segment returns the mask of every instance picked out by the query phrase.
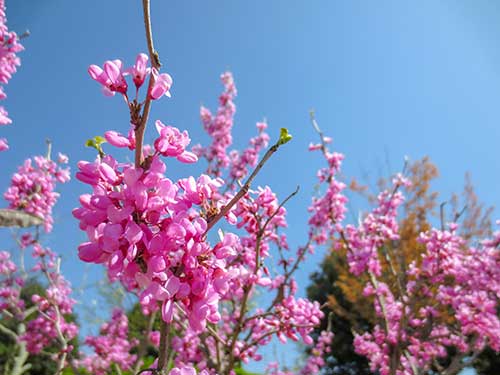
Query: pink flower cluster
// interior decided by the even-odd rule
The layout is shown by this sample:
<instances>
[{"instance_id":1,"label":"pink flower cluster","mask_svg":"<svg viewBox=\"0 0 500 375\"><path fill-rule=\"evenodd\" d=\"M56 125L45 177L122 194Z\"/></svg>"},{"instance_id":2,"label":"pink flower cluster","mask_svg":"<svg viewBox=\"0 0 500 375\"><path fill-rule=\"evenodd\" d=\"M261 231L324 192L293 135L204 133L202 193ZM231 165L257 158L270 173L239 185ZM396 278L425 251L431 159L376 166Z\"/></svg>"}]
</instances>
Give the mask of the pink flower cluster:
<instances>
[{"instance_id":1,"label":"pink flower cluster","mask_svg":"<svg viewBox=\"0 0 500 375\"><path fill-rule=\"evenodd\" d=\"M410 274L416 278L415 284L411 284L411 292L419 292L418 280L424 279L430 283L440 285L434 297L445 306L450 306L455 312L464 343L467 337L474 337L473 348L481 348L488 345L496 351L500 351L500 321L498 317L496 308L500 297L500 256L498 248L490 246L491 241L485 241L482 248L469 248L465 246L465 241L456 234L456 225L452 224L449 231L439 231L434 229L421 235L421 240L426 246L427 252L423 255L422 264L418 270L414 264ZM453 284L448 282L454 280Z\"/></svg>"},{"instance_id":2,"label":"pink flower cluster","mask_svg":"<svg viewBox=\"0 0 500 375\"><path fill-rule=\"evenodd\" d=\"M222 181L202 175L198 178L190 177L173 182L165 176L166 166L159 155L174 157L183 162L193 162L197 158L185 149L189 142L187 133L157 122L158 137L154 143L155 153L147 156L149 163L148 169L136 168L130 164L119 163L109 154L92 162L82 162L78 163L79 171L76 175L79 180L92 186L93 193L80 196L81 207L72 212L80 222L80 228L86 231L89 241L79 245L79 255L82 261L105 264L111 279L120 279L128 289L137 291L145 312L156 311L160 302L163 320L171 322L176 304L188 317L191 327L198 331L204 328L207 320L214 323L219 320L218 307L219 295L225 291L228 278L224 256L232 251L228 242L229 234L225 234L221 245L212 248L205 239L207 223L201 209L211 207L215 204Z\"/></svg>"},{"instance_id":3,"label":"pink flower cluster","mask_svg":"<svg viewBox=\"0 0 500 375\"><path fill-rule=\"evenodd\" d=\"M96 65L91 65L88 70L89 76L102 85L103 93L107 96L113 96L117 93L122 94L128 103L128 85L126 77L131 76L136 89L136 99L139 90L148 75L152 75L153 83L148 93L149 98L154 100L158 99L164 95L170 96L170 89L172 85L172 79L169 74L165 73L160 74L157 69L148 67L148 55L141 53L137 56L135 64L131 67L124 70L122 60L109 60L104 63L102 68Z\"/></svg>"},{"instance_id":4,"label":"pink flower cluster","mask_svg":"<svg viewBox=\"0 0 500 375\"><path fill-rule=\"evenodd\" d=\"M367 271L372 273L377 276L380 276L381 268L378 251L387 241L394 241L399 239L397 216L397 210L404 200L404 198L400 191L395 191L400 187L397 184L393 192L386 191L378 195L378 205L376 209L365 217L362 223L358 228L351 225L347 225L344 233L350 250L347 255L347 259L352 273L358 276Z\"/></svg>"},{"instance_id":5,"label":"pink flower cluster","mask_svg":"<svg viewBox=\"0 0 500 375\"><path fill-rule=\"evenodd\" d=\"M326 189L324 193L318 197L313 197L312 203L309 209L311 216L309 220L309 225L310 229L309 236L314 243L323 244L329 239L334 237L339 226L345 215L347 199L342 193L345 188L345 184L338 181L335 177L340 171L342 161L344 157L341 153L331 152L327 149L326 144L331 142L331 139L325 137L320 144L311 144L308 149L312 151L318 150L322 151L328 165L328 168L323 168L318 171L318 179L320 184L326 185Z\"/></svg>"},{"instance_id":6,"label":"pink flower cluster","mask_svg":"<svg viewBox=\"0 0 500 375\"><path fill-rule=\"evenodd\" d=\"M171 371L167 374L170 375L209 375L209 373L207 370L203 370L199 372L197 372L195 368L190 366L183 366L182 368L176 367L170 370Z\"/></svg>"},{"instance_id":7,"label":"pink flower cluster","mask_svg":"<svg viewBox=\"0 0 500 375\"><path fill-rule=\"evenodd\" d=\"M198 160L197 156L193 153L185 150L190 143L190 139L187 131L180 132L177 128L169 126L165 126L160 120L156 121L156 126L159 136L154 143L154 146L157 153L165 157L174 157L178 160L185 163L192 163Z\"/></svg>"},{"instance_id":8,"label":"pink flower cluster","mask_svg":"<svg viewBox=\"0 0 500 375\"><path fill-rule=\"evenodd\" d=\"M315 345L311 350L311 352L307 359L305 366L301 370L300 374L303 375L315 374L319 374L321 370L325 365L324 356L331 351L331 344L334 336L333 332L329 331L322 331Z\"/></svg>"},{"instance_id":9,"label":"pink flower cluster","mask_svg":"<svg viewBox=\"0 0 500 375\"><path fill-rule=\"evenodd\" d=\"M94 354L86 357L78 364L84 367L89 372L96 375L106 375L111 368L113 364L118 365L121 370L129 370L136 359L136 355L130 353L131 349L138 344L137 340L129 340L128 335L128 318L121 309L115 308L112 313L111 319L109 323L104 323L101 327L99 336L87 336L85 339L85 344L92 347Z\"/></svg>"},{"instance_id":10,"label":"pink flower cluster","mask_svg":"<svg viewBox=\"0 0 500 375\"><path fill-rule=\"evenodd\" d=\"M500 350L500 320L497 315L496 307L500 296L498 270L500 258L497 248L489 246L492 242L486 241L482 249L468 248L455 231L457 226L451 223L449 231L441 231L434 229L421 234L420 241L426 245L427 252L422 255L421 265L411 264L407 274L409 280L402 296L396 298L386 284L380 282L376 288L369 284L366 289L367 295L374 295L376 312L385 325L376 325L372 333L367 332L362 335L357 335L354 342L357 352L368 357L373 371L378 370L382 374L389 374L391 370L391 358L396 347L403 348L399 360L398 374L413 374L416 368L422 371L427 370L436 358L442 358L448 355L447 348L453 347L460 353L468 355L489 346L495 350ZM424 306L415 311L409 308L414 301L435 300L434 305ZM443 311L451 310L456 320L452 325L443 315Z\"/></svg>"},{"instance_id":11,"label":"pink flower cluster","mask_svg":"<svg viewBox=\"0 0 500 375\"><path fill-rule=\"evenodd\" d=\"M3 86L7 84L17 70L17 66L20 66L20 59L16 54L24 49L20 42L16 33L8 30L5 8L5 0L0 0L0 100L4 100L6 97ZM4 107L0 105L0 125L6 125L11 123L12 121L8 116L8 114ZM0 152L9 148L5 138L0 138Z\"/></svg>"},{"instance_id":12,"label":"pink flower cluster","mask_svg":"<svg viewBox=\"0 0 500 375\"><path fill-rule=\"evenodd\" d=\"M223 168L227 168L230 162L230 158L227 154L227 150L233 141L231 132L236 108L233 101L237 93L232 74L230 72L226 72L221 75L221 80L224 84L225 90L219 97L219 106L215 117L207 108L202 106L200 110L200 115L203 126L205 130L212 139L212 144L204 148L198 145L195 148L197 155L205 157L209 164L207 174L217 177L221 176Z\"/></svg>"},{"instance_id":13,"label":"pink flower cluster","mask_svg":"<svg viewBox=\"0 0 500 375\"><path fill-rule=\"evenodd\" d=\"M44 220L44 228L47 233L51 231L53 224L52 209L60 194L55 191L56 182L64 183L70 180L69 168L61 166L68 162L68 158L64 154L59 154L58 163L55 162L46 157L41 156L37 156L33 159L27 159L24 163L12 177L10 186L5 193L4 197L9 203L9 208L21 210L34 215Z\"/></svg>"},{"instance_id":14,"label":"pink flower cluster","mask_svg":"<svg viewBox=\"0 0 500 375\"><path fill-rule=\"evenodd\" d=\"M36 237L29 232L23 234L18 240L20 250L21 268L19 269L9 259L9 254L4 252L0 253L0 273L3 277L0 281L0 304L2 308L2 318L11 319L17 330L10 333L15 336L19 342L24 342L29 353L36 354L46 349L52 352L54 358L63 364L72 347L68 342L77 335L78 329L77 324L66 321L75 303L70 296L71 288L60 272L59 265L56 254L41 245ZM50 232L53 223L52 209L59 195L55 190L57 181L63 183L69 181L69 169L60 166L68 161L66 156L59 154L59 164L46 157L39 156L25 161L12 178L11 185L4 196L10 203L10 208L33 214L43 219L46 232ZM32 297L33 307L26 308L24 301L20 299L21 291L28 277L34 277L40 274L46 281L47 286L43 295L34 294ZM28 273L24 267L24 253L27 248L31 248L34 265Z\"/></svg>"},{"instance_id":15,"label":"pink flower cluster","mask_svg":"<svg viewBox=\"0 0 500 375\"><path fill-rule=\"evenodd\" d=\"M0 251L0 311L9 311L15 316L22 316L22 312L25 306L24 301L20 297L21 289L25 283L24 279L15 274L18 270L16 264L11 259L10 253L4 251Z\"/></svg>"},{"instance_id":16,"label":"pink flower cluster","mask_svg":"<svg viewBox=\"0 0 500 375\"><path fill-rule=\"evenodd\" d=\"M63 337L67 343L78 334L78 326L74 323L66 321L65 316L71 314L74 305L76 301L70 297L72 291L69 283L62 275L59 271L56 256L50 249L42 247L38 242L27 235L22 240L23 245L32 246L32 255L36 262L33 271L40 271L45 275L48 285L44 296L33 294L32 301L37 307L38 315L33 319L28 321L26 328L26 333L19 338L26 342L26 347L29 352L35 354L39 353L45 348L55 343L59 343ZM61 349L68 353L73 348L69 345Z\"/></svg>"},{"instance_id":17,"label":"pink flower cluster","mask_svg":"<svg viewBox=\"0 0 500 375\"><path fill-rule=\"evenodd\" d=\"M323 317L318 301L312 302L306 299L297 299L293 296L289 296L276 306L276 317L270 318L270 324L273 325L279 322L279 331L277 336L281 342L285 343L288 337L294 341L299 341L299 334L302 338L303 342L307 345L311 345L314 341L310 335L313 327L318 325Z\"/></svg>"},{"instance_id":18,"label":"pink flower cluster","mask_svg":"<svg viewBox=\"0 0 500 375\"><path fill-rule=\"evenodd\" d=\"M54 343L58 343L61 334L68 341L75 337L78 332L78 327L75 323L67 322L63 316L71 313L75 301L69 297L71 290L68 282L59 274L52 273L50 276L52 283L46 291L46 298L38 295L33 295L32 300L38 307L38 309L41 313L34 319L29 321L26 327L26 334L21 336L21 340L26 341L27 345L27 350L31 353L36 354ZM72 350L71 345L64 349L68 352ZM57 309L53 306L57 306Z\"/></svg>"},{"instance_id":19,"label":"pink flower cluster","mask_svg":"<svg viewBox=\"0 0 500 375\"><path fill-rule=\"evenodd\" d=\"M465 356L489 346L495 350L500 350L500 321L496 312L499 299L499 253L495 239L485 242L481 249L469 248L456 233L456 224L451 224L449 231L432 230L421 234L420 239L427 249L420 262L408 265L405 284L399 279L399 286L393 290L385 283L377 279L382 276L381 260L388 261L384 248L399 240L398 208L404 200L401 190L410 183L401 175L394 177L392 190L382 192L378 197L378 206L364 217L357 226L341 224L345 208L346 199L342 194L343 184L335 180L341 158L332 158L324 143L309 148L322 150L328 162L329 168L320 172L320 181L329 183L326 195L314 201L311 210L315 219L309 222L319 235L319 242L336 234L337 246L346 246L350 270L355 276L369 276L364 295L374 297L374 309L380 321L371 332L355 335L354 344L357 352L369 359L372 371L377 371L384 375L394 372L399 375L408 375L428 370L434 360L448 355L447 349L453 347ZM442 313L451 309L457 321L451 326ZM413 309L417 302L434 301L433 305Z\"/></svg>"},{"instance_id":20,"label":"pink flower cluster","mask_svg":"<svg viewBox=\"0 0 500 375\"><path fill-rule=\"evenodd\" d=\"M177 335L172 338L171 346L171 350L174 350L177 354L175 361L176 366L183 366L192 364L196 364L197 368L202 369L208 368L208 362L209 358L203 352L200 334L194 331L188 327L185 329L179 325L177 328L183 331L183 335ZM215 344L210 339L210 349L213 350L213 354L215 354Z\"/></svg>"},{"instance_id":21,"label":"pink flower cluster","mask_svg":"<svg viewBox=\"0 0 500 375\"><path fill-rule=\"evenodd\" d=\"M196 368L192 366L181 366L179 367L175 367L171 369L168 373L168 375L214 375L214 373L204 370L198 372ZM152 371L144 371L143 373L146 375L152 375L155 373ZM156 364L156 360L152 367L149 368L154 369Z\"/></svg>"}]
</instances>

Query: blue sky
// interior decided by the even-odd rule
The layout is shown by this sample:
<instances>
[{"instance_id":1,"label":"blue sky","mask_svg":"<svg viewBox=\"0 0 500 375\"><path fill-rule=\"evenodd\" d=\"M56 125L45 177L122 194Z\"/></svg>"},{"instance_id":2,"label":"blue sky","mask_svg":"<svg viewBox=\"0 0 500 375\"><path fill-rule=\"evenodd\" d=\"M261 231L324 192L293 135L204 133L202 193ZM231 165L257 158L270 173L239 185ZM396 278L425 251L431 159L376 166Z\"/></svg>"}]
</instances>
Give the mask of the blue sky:
<instances>
[{"instance_id":1,"label":"blue sky","mask_svg":"<svg viewBox=\"0 0 500 375\"><path fill-rule=\"evenodd\" d=\"M495 1L379 1L375 2L315 0L233 1L156 0L152 7L155 42L165 69L173 78L172 99L155 103L151 117L189 131L194 143L207 142L199 121L198 110L200 103L214 108L220 91L219 74L229 68L234 74L239 93L236 101L235 146L243 146L254 133L255 122L267 118L271 135L277 135L280 127L287 127L295 138L268 163L256 182L260 184L269 184L282 198L301 184L301 193L289 206L290 243L300 245L305 237L308 205L320 159L306 151L309 141L317 139L308 121L308 110L315 107L318 121L325 132L333 137L335 149L346 154L344 172L350 176L369 175L372 179L399 171L406 154L413 160L429 155L442 173L436 186L443 200L462 189L465 171L470 171L480 199L489 205L500 206L498 147L500 136L500 4ZM7 0L9 27L21 33L28 28L32 35L24 41L21 67L6 89L9 98L4 102L14 122L0 130L9 140L12 149L1 155L4 172L0 177L1 186L6 186L13 170L25 157L45 152L45 137L53 140L54 150L68 153L74 172L77 160L94 158L94 153L82 146L86 139L110 129L125 131L128 127L128 114L122 100L102 97L98 85L85 73L89 64L119 57L130 66L138 52L146 51L140 1ZM46 241L65 258L64 268L75 286L80 284L85 268L76 256L76 247L84 238L71 214L79 196L87 189L75 180L61 189L62 197L55 211L56 223L54 234ZM320 259L319 255L307 261L299 277L301 287L306 287L308 274L315 269ZM168 169L175 175L195 174L200 169L196 166L181 168L171 162ZM99 277L98 267L90 267L91 277Z\"/></svg>"}]
</instances>

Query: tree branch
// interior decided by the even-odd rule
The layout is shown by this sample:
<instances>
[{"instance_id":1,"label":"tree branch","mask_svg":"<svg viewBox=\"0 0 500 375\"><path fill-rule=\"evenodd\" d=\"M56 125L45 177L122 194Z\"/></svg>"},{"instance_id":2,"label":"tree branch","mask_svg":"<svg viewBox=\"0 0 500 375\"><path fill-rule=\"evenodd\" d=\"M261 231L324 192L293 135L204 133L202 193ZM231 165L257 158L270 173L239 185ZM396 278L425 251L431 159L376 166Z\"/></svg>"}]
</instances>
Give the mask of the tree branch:
<instances>
[{"instance_id":1,"label":"tree branch","mask_svg":"<svg viewBox=\"0 0 500 375\"><path fill-rule=\"evenodd\" d=\"M135 167L137 168L141 167L142 161L142 152L144 135L151 107L151 99L149 94L154 84L154 79L153 74L150 74L148 88L142 114L140 117L140 122L135 125L136 148L135 151ZM158 70L161 66L158 54L154 48L150 11L150 0L142 0L145 30L148 49L152 67Z\"/></svg>"},{"instance_id":2,"label":"tree branch","mask_svg":"<svg viewBox=\"0 0 500 375\"><path fill-rule=\"evenodd\" d=\"M160 374L166 374L168 359L168 354L170 343L170 325L163 320L163 317L160 321L160 343L157 370Z\"/></svg>"},{"instance_id":3,"label":"tree branch","mask_svg":"<svg viewBox=\"0 0 500 375\"><path fill-rule=\"evenodd\" d=\"M267 161L278 149L284 143L281 136L277 143L270 147L266 152L264 156L260 161L252 173L248 178L245 183L234 197L230 201L229 203L222 207L219 213L212 218L207 222L207 228L204 235L206 235L211 228L223 217L227 214L230 210L248 191L253 180L257 175Z\"/></svg>"}]
</instances>

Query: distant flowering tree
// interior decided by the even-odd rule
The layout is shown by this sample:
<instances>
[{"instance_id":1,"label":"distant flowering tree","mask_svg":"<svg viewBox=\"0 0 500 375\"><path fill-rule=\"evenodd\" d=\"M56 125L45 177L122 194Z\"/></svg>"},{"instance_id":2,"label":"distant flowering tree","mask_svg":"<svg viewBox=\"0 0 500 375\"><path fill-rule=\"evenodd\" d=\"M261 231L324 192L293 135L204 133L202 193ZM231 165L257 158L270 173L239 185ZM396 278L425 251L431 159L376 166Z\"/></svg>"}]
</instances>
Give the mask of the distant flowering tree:
<instances>
[{"instance_id":1,"label":"distant flowering tree","mask_svg":"<svg viewBox=\"0 0 500 375\"><path fill-rule=\"evenodd\" d=\"M314 339L312 333L324 316L318 303L297 296L298 285L293 276L309 252L332 241L347 248L347 258L352 274L370 276L364 293L372 298L379 322L372 331L355 335L356 350L367 357L373 370L385 374L422 374L451 347L461 354L443 373L451 373L473 359L486 345L499 350L500 324L494 311L499 297L498 234L477 249L465 246L452 222L447 230L428 230L419 237L427 249L422 259L410 265L406 273L396 274L398 293L381 279L380 257L387 242L398 240L397 211L404 198L401 191L409 183L403 174L395 176L393 189L380 193L377 207L356 225L343 225L346 208L345 185L337 178L344 155L327 150L330 141L312 121L322 141L309 147L311 151L321 151L327 165L317 173L322 189L311 202L309 224L304 244L292 253L283 230L287 227L285 203L298 193L298 188L281 202L269 186L251 187L255 177L275 152L293 138L284 127L271 147L266 122L257 123L257 133L243 151L231 150L236 89L231 72L220 76L224 87L216 114L202 107L201 122L212 140L208 146L197 145L190 149L189 133L156 119L156 138L151 146L143 142L152 103L169 94L173 81L169 74L160 72L161 62L153 44L148 0L143 0L148 55L140 53L130 68L117 59L88 67L89 76L100 84L105 96L121 96L131 117L126 129L108 130L86 142L98 152L95 161L79 161L76 178L90 187L72 213L88 238L77 247L80 260L105 266L110 281L117 281L137 297L148 323L141 340L129 339L128 319L122 310L115 309L110 320L102 326L99 335L85 338L94 353L75 358L69 341L77 335L77 326L66 319L74 304L69 286L61 274L57 256L38 242L38 226L42 225L48 234L52 228L51 209L56 200L55 183L68 181L67 158L60 154L57 164L47 156L26 162L15 175L5 196L11 205L0 212L3 226L37 227L19 239L21 252L30 247L35 261L33 272L41 272L47 281L46 296L34 295L32 309L25 309L18 295L25 279L23 261L19 270L7 252L0 253L2 319L10 319L17 324L17 332L1 324L0 328L18 342L14 374L27 372L26 352L39 353L55 347L47 356L57 362L57 375L65 369L95 373L139 373L179 375L235 375L240 365L262 359L262 349L275 338L281 342L300 341L312 348L300 375L320 373L334 334L328 329ZM195 163L201 158L207 162L205 173L173 180L165 172L172 159L182 163ZM134 154L133 163L122 161L113 156L116 147L128 149ZM146 346L156 346L159 355L153 364L144 362ZM253 306L252 300L260 289L270 296L268 303ZM451 325L441 319L443 309L452 309L457 318ZM268 374L292 374L271 363ZM429 297L439 305L425 303ZM160 330L154 330L157 318Z\"/></svg>"},{"instance_id":2,"label":"distant flowering tree","mask_svg":"<svg viewBox=\"0 0 500 375\"><path fill-rule=\"evenodd\" d=\"M66 366L66 357L72 350L71 340L77 335L78 327L66 318L71 314L75 301L70 297L71 288L60 271L60 261L55 253L42 245L39 241L38 229L22 234L17 240L19 251L17 257L20 261L19 268L12 260L11 254L5 251L0 252L0 302L2 318L0 330L17 343L16 348L13 354L13 363L9 373L18 375L30 369L30 364L26 362L28 354L38 354L43 352L57 363L58 372ZM3 196L9 203L9 208L0 210L1 226L14 226L29 227L42 225L48 234L52 229L53 219L51 213L59 195L55 191L56 183L66 183L69 179L69 169L63 166L68 160L65 155L59 154L58 163L51 160L50 153L46 156L40 156L27 160L12 177L11 185ZM33 276L38 276L45 280L46 289L44 295L33 294L32 299L33 307L27 308L21 297L21 291L26 282ZM26 270L24 259L26 250L30 250L35 265ZM48 347L57 351L47 352Z\"/></svg>"},{"instance_id":3,"label":"distant flowering tree","mask_svg":"<svg viewBox=\"0 0 500 375\"><path fill-rule=\"evenodd\" d=\"M5 9L5 0L0 0L0 100L4 100L6 97L3 86L7 84L15 72L20 64L20 60L17 53L23 50L23 46L20 44L18 35L14 32L8 30ZM4 107L0 105L0 125L6 125L12 122L8 115L8 113ZM7 139L3 138L0 138L0 151L8 149Z\"/></svg>"},{"instance_id":4,"label":"distant flowering tree","mask_svg":"<svg viewBox=\"0 0 500 375\"><path fill-rule=\"evenodd\" d=\"M425 247L421 257L402 268L400 263L403 255L394 253L394 242L400 240L397 211L404 200L402 190L409 187L410 181L399 173L393 180L393 187L378 194L376 208L361 218L358 225L343 225L337 213L345 210L345 200L335 199L331 208L331 225L327 226L327 236L333 239L333 246L346 249L349 268L353 275L366 280L364 296L373 300L373 307L378 320L372 331L355 333L354 346L357 353L367 357L372 371L387 374L421 374L430 373L433 366L441 374L455 374L464 367L470 365L486 346L500 352L500 321L497 314L500 280L500 232L495 232L492 238L482 240L477 248L466 244L466 240L457 234L457 224L451 221L446 228L423 230L417 240ZM335 182L339 169L332 168L324 180L330 186L338 186ZM321 136L322 142L316 146L330 160L325 138ZM450 349L456 353L450 362L443 366L439 361L447 357ZM382 263L387 263L391 273L390 278L382 273ZM313 124L319 129L313 118ZM385 280L394 280L391 284Z\"/></svg>"},{"instance_id":5,"label":"distant flowering tree","mask_svg":"<svg viewBox=\"0 0 500 375\"><path fill-rule=\"evenodd\" d=\"M131 349L138 344L136 340L129 340L128 335L128 318L121 309L115 309L112 314L111 321L102 325L99 336L90 336L85 339L85 344L91 347L95 354L86 356L79 364L95 375L104 375L110 371L115 365L119 370L130 368L136 359L136 355L130 353Z\"/></svg>"},{"instance_id":6,"label":"distant flowering tree","mask_svg":"<svg viewBox=\"0 0 500 375\"><path fill-rule=\"evenodd\" d=\"M448 216L450 221L459 222L458 232L468 247L491 235L491 219L492 208L485 208L478 200L468 175L461 200L455 194L450 201L439 204L438 194L431 189L431 184L438 175L438 169L426 157L414 162L406 162L405 173L412 185L405 188L405 199L398 216L398 240L386 243L384 252L392 254L390 263L385 255L381 262L382 269L380 279L389 285L396 285L398 279L411 262L420 261L427 248L420 240L420 235L432 228L431 222L442 222L444 227ZM328 254L323 261L320 270L314 273L308 291L309 298L318 300L323 304L323 311L335 321L335 337L331 346L332 351L325 356L327 364L325 371L337 374L371 374L367 359L356 354L353 346L354 334L369 330L380 321L373 307L373 301L362 294L368 280L368 275L356 276L350 272L346 257L347 248L341 243L339 249ZM355 192L359 193L371 203L376 203L376 195L372 194L367 186L359 185L354 179L349 188ZM455 355L454 350L448 350L448 356L435 361L437 365L432 364L433 371L437 371L437 366L444 367ZM494 369L494 365L483 360L484 352L473 365L485 373L487 367ZM450 324L454 318L452 310L444 311L442 318ZM380 179L377 185L383 190L391 181L386 179ZM324 319L318 330L327 326L327 320ZM428 304L433 304L432 300L428 299Z\"/></svg>"}]
</instances>

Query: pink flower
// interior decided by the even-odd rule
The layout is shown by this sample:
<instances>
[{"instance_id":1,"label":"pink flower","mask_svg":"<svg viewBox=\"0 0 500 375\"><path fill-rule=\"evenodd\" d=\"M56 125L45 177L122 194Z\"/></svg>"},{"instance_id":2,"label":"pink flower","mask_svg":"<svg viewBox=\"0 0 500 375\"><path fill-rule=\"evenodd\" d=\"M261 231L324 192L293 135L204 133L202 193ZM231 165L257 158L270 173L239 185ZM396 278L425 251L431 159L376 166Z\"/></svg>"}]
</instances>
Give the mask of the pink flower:
<instances>
[{"instance_id":1,"label":"pink flower","mask_svg":"<svg viewBox=\"0 0 500 375\"><path fill-rule=\"evenodd\" d=\"M128 86L123 74L122 69L122 63L119 59L111 61L106 61L104 64L104 69L103 69L96 65L91 65L88 70L89 75L103 86L103 93L107 96L113 96L116 91L126 96Z\"/></svg>"},{"instance_id":2,"label":"pink flower","mask_svg":"<svg viewBox=\"0 0 500 375\"><path fill-rule=\"evenodd\" d=\"M67 164L69 160L68 156L65 154L59 152L58 155L58 163L63 164Z\"/></svg>"},{"instance_id":3,"label":"pink flower","mask_svg":"<svg viewBox=\"0 0 500 375\"><path fill-rule=\"evenodd\" d=\"M197 156L191 152L184 150L189 145L190 141L187 131L181 133L177 128L169 126L165 126L159 119L155 124L160 137L156 139L154 146L157 152L164 156L172 157L176 157L179 161L187 163L192 163L197 161Z\"/></svg>"},{"instance_id":4,"label":"pink flower","mask_svg":"<svg viewBox=\"0 0 500 375\"><path fill-rule=\"evenodd\" d=\"M8 117L8 113L3 106L0 106L0 125L7 125L12 123L12 120Z\"/></svg>"},{"instance_id":5,"label":"pink flower","mask_svg":"<svg viewBox=\"0 0 500 375\"><path fill-rule=\"evenodd\" d=\"M151 99L155 100L159 99L163 95L170 97L171 95L169 91L173 81L170 75L166 73L159 74L159 72L153 67L152 71L154 82L153 86L150 91L149 95Z\"/></svg>"},{"instance_id":6,"label":"pink flower","mask_svg":"<svg viewBox=\"0 0 500 375\"><path fill-rule=\"evenodd\" d=\"M3 151L9 149L9 147L6 139L4 138L0 138L0 151Z\"/></svg>"},{"instance_id":7,"label":"pink flower","mask_svg":"<svg viewBox=\"0 0 500 375\"><path fill-rule=\"evenodd\" d=\"M123 148L127 147L131 150L135 149L135 135L134 131L131 127L127 136L125 136L118 132L114 131L109 131L105 132L104 136L107 142L114 146L119 148Z\"/></svg>"},{"instance_id":8,"label":"pink flower","mask_svg":"<svg viewBox=\"0 0 500 375\"><path fill-rule=\"evenodd\" d=\"M147 66L148 60L148 56L143 53L139 53L136 59L135 65L129 69L129 72L132 76L134 83L138 90L144 82L146 76L150 70Z\"/></svg>"},{"instance_id":9,"label":"pink flower","mask_svg":"<svg viewBox=\"0 0 500 375\"><path fill-rule=\"evenodd\" d=\"M218 177L222 174L221 169L227 167L230 162L227 152L228 147L232 145L232 136L231 132L233 124L233 119L236 109L235 105L233 101L236 95L236 88L231 73L225 72L220 78L224 85L225 90L219 97L219 107L215 116L205 107L201 107L200 112L201 121L205 130L212 139L212 144L206 147L196 146L196 152L198 156L204 156L207 160L209 164L207 169L207 173L213 173Z\"/></svg>"},{"instance_id":10,"label":"pink flower","mask_svg":"<svg viewBox=\"0 0 500 375\"><path fill-rule=\"evenodd\" d=\"M196 369L190 366L183 366L182 368L178 368L178 367L172 369L169 373L169 375L197 375ZM206 371L202 371L200 374L200 375L208 373Z\"/></svg>"}]
</instances>

